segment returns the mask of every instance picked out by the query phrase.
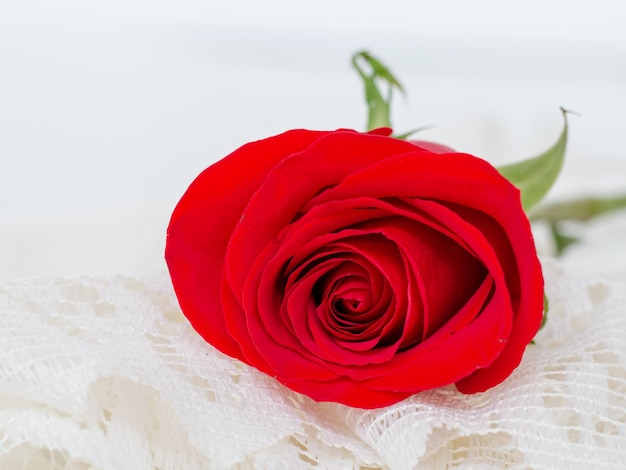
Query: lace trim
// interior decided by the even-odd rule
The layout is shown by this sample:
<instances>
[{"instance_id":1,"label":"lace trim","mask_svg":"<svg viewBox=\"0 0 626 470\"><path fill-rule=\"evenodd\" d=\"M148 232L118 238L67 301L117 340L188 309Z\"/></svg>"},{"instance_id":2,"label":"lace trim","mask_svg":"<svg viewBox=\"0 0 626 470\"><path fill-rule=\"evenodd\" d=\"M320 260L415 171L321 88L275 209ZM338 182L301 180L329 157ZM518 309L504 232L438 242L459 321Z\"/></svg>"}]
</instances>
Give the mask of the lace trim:
<instances>
[{"instance_id":1,"label":"lace trim","mask_svg":"<svg viewBox=\"0 0 626 470\"><path fill-rule=\"evenodd\" d=\"M165 274L143 278L46 278L0 284L0 468L71 470L85 469L306 468L386 469L435 468L599 468L622 468L626 459L626 320L624 287L569 272L556 262L546 261L545 272L551 305L550 320L529 348L520 367L500 386L481 394L467 396L457 393L453 387L422 393L385 409L365 411L327 403L319 404L286 389L267 376L221 354L202 341L182 317Z\"/></svg>"}]
</instances>

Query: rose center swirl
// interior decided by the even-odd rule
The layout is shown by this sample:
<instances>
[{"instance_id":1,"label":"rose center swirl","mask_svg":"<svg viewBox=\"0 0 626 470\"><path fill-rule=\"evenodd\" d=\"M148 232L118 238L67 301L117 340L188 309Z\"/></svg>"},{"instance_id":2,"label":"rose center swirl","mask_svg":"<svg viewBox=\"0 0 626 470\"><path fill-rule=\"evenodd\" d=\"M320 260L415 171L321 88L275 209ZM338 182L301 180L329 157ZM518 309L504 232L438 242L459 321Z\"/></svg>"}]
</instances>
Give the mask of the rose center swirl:
<instances>
[{"instance_id":1,"label":"rose center swirl","mask_svg":"<svg viewBox=\"0 0 626 470\"><path fill-rule=\"evenodd\" d=\"M298 337L302 331L308 338L328 338L347 349L362 350L393 346L397 351L411 347L425 339L450 319L470 297L486 274L480 262L447 236L420 223L395 217L353 225L324 246L317 245L288 276L285 298L292 307L302 304L287 300L293 295L300 299L309 298L306 320L297 317L303 313L301 309L287 308Z\"/></svg>"},{"instance_id":2,"label":"rose center swirl","mask_svg":"<svg viewBox=\"0 0 626 470\"><path fill-rule=\"evenodd\" d=\"M380 234L368 233L356 236L349 236L326 245L312 253L290 276L286 292L297 294L303 286L311 286L309 297L313 303L315 318L307 322L314 336L321 334L331 337L352 349L359 343L367 342L372 347L395 343L401 338L406 320L406 312L411 308L412 296L407 290L407 286L414 283L407 279L408 271L400 251L390 240ZM294 310L291 315L299 315Z\"/></svg>"}]
</instances>

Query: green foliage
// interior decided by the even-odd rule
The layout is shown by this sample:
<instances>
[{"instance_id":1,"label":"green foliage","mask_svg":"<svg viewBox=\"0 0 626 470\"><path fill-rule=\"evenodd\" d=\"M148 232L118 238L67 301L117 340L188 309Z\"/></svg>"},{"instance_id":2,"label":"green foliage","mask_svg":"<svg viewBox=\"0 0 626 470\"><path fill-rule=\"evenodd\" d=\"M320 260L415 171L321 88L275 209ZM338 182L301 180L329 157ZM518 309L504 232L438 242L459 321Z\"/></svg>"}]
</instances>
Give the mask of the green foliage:
<instances>
[{"instance_id":1,"label":"green foliage","mask_svg":"<svg viewBox=\"0 0 626 470\"><path fill-rule=\"evenodd\" d=\"M561 170L563 164L568 134L567 111L562 109L564 120L564 125L562 133L556 143L545 152L538 156L519 162L500 167L498 169L502 175L518 188L521 192L522 206L527 213L545 196L556 180Z\"/></svg>"},{"instance_id":2,"label":"green foliage","mask_svg":"<svg viewBox=\"0 0 626 470\"><path fill-rule=\"evenodd\" d=\"M370 130L382 127L387 127L391 128L390 109L392 94L394 88L403 93L404 89L398 80L385 65L366 51L361 51L353 55L352 60L352 64L364 83L365 94L368 110L368 115L367 130ZM387 96L384 97L379 87L379 82L386 83L387 87ZM358 62L365 62L370 70L368 74Z\"/></svg>"},{"instance_id":3,"label":"green foliage","mask_svg":"<svg viewBox=\"0 0 626 470\"><path fill-rule=\"evenodd\" d=\"M596 197L588 197L548 204L537 208L531 215L531 220L536 221L542 220L553 223L565 220L571 220L586 221L603 214L619 209L626 208L626 194L616 196L600 198Z\"/></svg>"}]
</instances>

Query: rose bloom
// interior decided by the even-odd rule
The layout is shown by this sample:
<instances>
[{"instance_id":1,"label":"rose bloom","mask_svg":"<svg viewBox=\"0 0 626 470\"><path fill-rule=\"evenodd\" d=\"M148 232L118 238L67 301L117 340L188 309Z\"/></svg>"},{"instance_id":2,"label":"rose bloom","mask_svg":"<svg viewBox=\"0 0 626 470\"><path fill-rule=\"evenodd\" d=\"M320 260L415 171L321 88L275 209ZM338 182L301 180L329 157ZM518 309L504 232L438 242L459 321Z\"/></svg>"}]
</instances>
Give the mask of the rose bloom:
<instances>
[{"instance_id":1,"label":"rose bloom","mask_svg":"<svg viewBox=\"0 0 626 470\"><path fill-rule=\"evenodd\" d=\"M484 160L431 143L415 143L389 137L388 128L365 134L348 130L326 131L294 130L246 145L203 171L190 186L173 212L168 231L166 259L181 309L199 334L220 351L251 365L289 387L318 401L332 401L364 409L390 405L415 393L454 383L461 393L481 392L502 382L520 363L522 354L539 329L543 314L543 279L528 220L521 206L519 191Z\"/></svg>"}]
</instances>

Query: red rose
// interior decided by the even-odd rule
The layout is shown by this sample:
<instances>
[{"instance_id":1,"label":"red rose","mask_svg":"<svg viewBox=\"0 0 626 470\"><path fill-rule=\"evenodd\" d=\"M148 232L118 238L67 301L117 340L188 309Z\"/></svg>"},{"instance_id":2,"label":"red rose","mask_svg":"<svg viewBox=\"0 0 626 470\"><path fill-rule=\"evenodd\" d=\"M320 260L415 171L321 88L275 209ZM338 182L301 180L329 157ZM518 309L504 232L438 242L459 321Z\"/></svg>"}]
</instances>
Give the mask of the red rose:
<instances>
[{"instance_id":1,"label":"red rose","mask_svg":"<svg viewBox=\"0 0 626 470\"><path fill-rule=\"evenodd\" d=\"M168 231L166 258L180 306L195 329L212 345L276 378L283 384L318 401L333 401L365 409L391 404L420 391L454 383L463 394L483 391L500 383L517 367L525 349L540 327L543 309L543 280L527 217L522 210L519 191L484 160L424 142L428 149L375 132L296 130L245 145L202 172L191 185L173 212Z\"/></svg>"}]
</instances>

